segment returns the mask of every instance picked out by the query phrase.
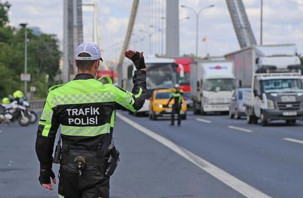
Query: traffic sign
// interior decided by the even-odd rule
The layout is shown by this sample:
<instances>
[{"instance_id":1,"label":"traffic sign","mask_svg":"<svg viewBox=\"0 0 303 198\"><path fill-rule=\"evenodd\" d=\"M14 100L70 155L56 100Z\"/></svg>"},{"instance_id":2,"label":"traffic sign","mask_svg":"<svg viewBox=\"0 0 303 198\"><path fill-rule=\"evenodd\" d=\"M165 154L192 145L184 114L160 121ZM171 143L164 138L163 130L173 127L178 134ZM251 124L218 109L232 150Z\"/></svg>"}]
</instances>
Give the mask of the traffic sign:
<instances>
[{"instance_id":1,"label":"traffic sign","mask_svg":"<svg viewBox=\"0 0 303 198\"><path fill-rule=\"evenodd\" d=\"M31 75L29 74L23 74L25 73L21 74L21 81L30 81L31 79Z\"/></svg>"}]
</instances>

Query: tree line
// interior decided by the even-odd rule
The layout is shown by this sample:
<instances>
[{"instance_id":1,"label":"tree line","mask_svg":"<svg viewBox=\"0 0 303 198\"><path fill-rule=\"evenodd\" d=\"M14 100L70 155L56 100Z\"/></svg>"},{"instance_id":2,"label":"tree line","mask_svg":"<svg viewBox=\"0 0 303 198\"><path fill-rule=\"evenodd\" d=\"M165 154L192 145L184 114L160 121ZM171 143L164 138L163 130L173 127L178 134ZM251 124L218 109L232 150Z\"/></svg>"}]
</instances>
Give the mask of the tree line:
<instances>
[{"instance_id":1,"label":"tree line","mask_svg":"<svg viewBox=\"0 0 303 198\"><path fill-rule=\"evenodd\" d=\"M11 4L7 2L0 2L0 98L6 97L8 94L12 94L17 89L24 91L23 80L22 82L20 76L24 71L25 28L19 27L13 27L9 25L9 21L8 12L11 6ZM27 50L28 48L27 62L28 68L27 73L31 74L31 80L28 84L28 91L31 86L36 87L35 98L42 98L46 97L48 86L61 82L56 78L60 75L59 64L61 53L59 49L59 39L54 35L41 33L41 35L35 35L31 29L27 29Z\"/></svg>"}]
</instances>

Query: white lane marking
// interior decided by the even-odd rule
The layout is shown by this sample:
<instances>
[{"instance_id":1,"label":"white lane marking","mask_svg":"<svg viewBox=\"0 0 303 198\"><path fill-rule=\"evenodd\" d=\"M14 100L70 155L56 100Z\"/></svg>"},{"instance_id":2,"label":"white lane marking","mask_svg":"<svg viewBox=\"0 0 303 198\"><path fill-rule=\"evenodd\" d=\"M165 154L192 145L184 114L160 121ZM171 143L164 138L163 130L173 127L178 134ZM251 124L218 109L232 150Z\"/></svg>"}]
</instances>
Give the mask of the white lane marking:
<instances>
[{"instance_id":1,"label":"white lane marking","mask_svg":"<svg viewBox=\"0 0 303 198\"><path fill-rule=\"evenodd\" d=\"M283 138L283 140L292 142L296 143L303 144L303 140L300 140L292 138Z\"/></svg>"},{"instance_id":2,"label":"white lane marking","mask_svg":"<svg viewBox=\"0 0 303 198\"><path fill-rule=\"evenodd\" d=\"M233 129L239 131L240 131L248 133L252 133L254 131L247 129L243 128L234 126L228 126L228 128Z\"/></svg>"},{"instance_id":3,"label":"white lane marking","mask_svg":"<svg viewBox=\"0 0 303 198\"><path fill-rule=\"evenodd\" d=\"M170 149L179 155L214 177L241 194L246 197L253 198L271 198L270 196L264 193L249 185L214 165L193 153L182 147L165 138L146 128L129 119L125 117L119 113L117 113L117 117L118 117L125 122L143 133L148 136Z\"/></svg>"},{"instance_id":4,"label":"white lane marking","mask_svg":"<svg viewBox=\"0 0 303 198\"><path fill-rule=\"evenodd\" d=\"M208 123L212 123L212 121L199 118L195 119L200 122Z\"/></svg>"}]
</instances>

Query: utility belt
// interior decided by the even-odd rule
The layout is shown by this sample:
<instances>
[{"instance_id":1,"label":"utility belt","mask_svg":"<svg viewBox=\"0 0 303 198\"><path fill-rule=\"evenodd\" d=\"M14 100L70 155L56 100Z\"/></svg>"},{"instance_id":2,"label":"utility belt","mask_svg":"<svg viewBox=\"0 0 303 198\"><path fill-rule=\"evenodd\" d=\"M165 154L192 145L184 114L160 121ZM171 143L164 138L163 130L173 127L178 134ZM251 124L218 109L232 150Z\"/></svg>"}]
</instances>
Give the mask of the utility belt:
<instances>
[{"instance_id":1,"label":"utility belt","mask_svg":"<svg viewBox=\"0 0 303 198\"><path fill-rule=\"evenodd\" d=\"M112 143L107 147L109 148L102 148L102 144L100 143L99 143L97 151L93 152L92 151L80 150L70 150L68 144L65 144L64 148L62 150L61 143L61 137L60 137L57 144L54 157L53 162L57 164L69 164L74 163L79 173L79 175L82 175L82 171L84 170L86 166L103 166L105 163L105 173L103 173L107 176L111 176L114 172L120 160L119 156L121 156L119 152ZM102 149L108 149L104 152L102 152L101 148Z\"/></svg>"},{"instance_id":2,"label":"utility belt","mask_svg":"<svg viewBox=\"0 0 303 198\"><path fill-rule=\"evenodd\" d=\"M90 157L83 155L65 155L63 154L61 158L60 164L63 165L75 163L77 157L83 157L85 160L85 165L88 166L100 166L103 162L104 164L105 159L104 158Z\"/></svg>"}]
</instances>

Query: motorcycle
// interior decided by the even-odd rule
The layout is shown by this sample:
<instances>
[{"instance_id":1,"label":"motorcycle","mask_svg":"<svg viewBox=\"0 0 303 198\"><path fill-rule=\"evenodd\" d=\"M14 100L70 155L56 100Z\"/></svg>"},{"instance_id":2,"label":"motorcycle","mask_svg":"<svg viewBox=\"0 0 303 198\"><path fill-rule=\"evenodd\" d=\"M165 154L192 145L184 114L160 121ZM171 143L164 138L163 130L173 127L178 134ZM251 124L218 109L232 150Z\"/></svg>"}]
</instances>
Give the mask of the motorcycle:
<instances>
[{"instance_id":1,"label":"motorcycle","mask_svg":"<svg viewBox=\"0 0 303 198\"><path fill-rule=\"evenodd\" d=\"M21 105L18 101L14 101L10 104L1 104L0 123L9 123L17 121L20 126L28 126L31 122L31 117L28 110L26 106Z\"/></svg>"},{"instance_id":2,"label":"motorcycle","mask_svg":"<svg viewBox=\"0 0 303 198\"><path fill-rule=\"evenodd\" d=\"M29 102L25 101L22 101L21 104L25 107L26 107L27 114L30 116L30 124L33 124L37 121L38 117L36 113L37 112L35 112L31 110L29 110L30 107Z\"/></svg>"}]
</instances>

